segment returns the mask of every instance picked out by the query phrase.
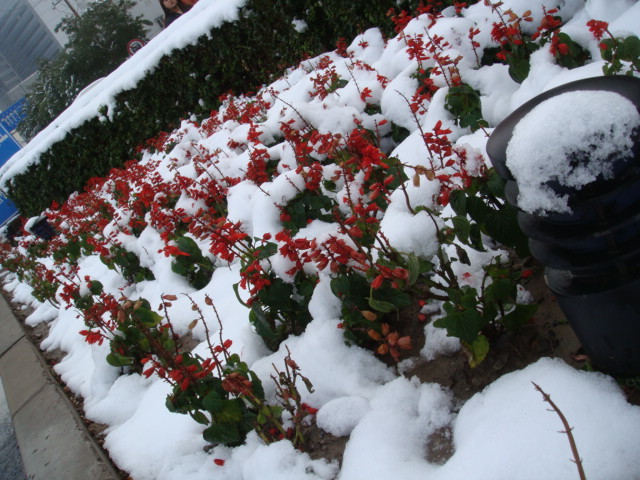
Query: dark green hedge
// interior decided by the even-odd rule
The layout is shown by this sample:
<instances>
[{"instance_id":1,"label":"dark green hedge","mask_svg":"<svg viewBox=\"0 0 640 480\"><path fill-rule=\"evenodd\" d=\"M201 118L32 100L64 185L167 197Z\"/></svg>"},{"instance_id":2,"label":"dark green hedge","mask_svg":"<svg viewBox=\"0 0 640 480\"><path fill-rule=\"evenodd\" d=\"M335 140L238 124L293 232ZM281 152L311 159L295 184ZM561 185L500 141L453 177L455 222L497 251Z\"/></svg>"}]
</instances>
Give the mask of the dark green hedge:
<instances>
[{"instance_id":1,"label":"dark green hedge","mask_svg":"<svg viewBox=\"0 0 640 480\"><path fill-rule=\"evenodd\" d=\"M340 36L348 41L367 28L378 26L390 34L393 26L387 16L388 9L399 6L397 0L322 0L249 0L241 10L238 21L226 23L212 30L210 37L202 36L195 45L188 46L162 58L157 68L134 88L117 95L111 121L100 122L97 117L72 130L65 139L51 146L27 172L13 178L8 189L9 196L24 216L37 215L56 201L62 204L73 191L81 190L88 179L95 176L104 176L111 168L120 166L132 157L135 147L159 132L176 126L180 120L192 113L205 114L218 106L218 97L227 91L246 92L268 82L271 76L298 62L305 53L315 55L334 48ZM309 29L302 33L296 32L292 22L293 18L306 20ZM418 1L405 0L405 7Z\"/></svg>"}]
</instances>

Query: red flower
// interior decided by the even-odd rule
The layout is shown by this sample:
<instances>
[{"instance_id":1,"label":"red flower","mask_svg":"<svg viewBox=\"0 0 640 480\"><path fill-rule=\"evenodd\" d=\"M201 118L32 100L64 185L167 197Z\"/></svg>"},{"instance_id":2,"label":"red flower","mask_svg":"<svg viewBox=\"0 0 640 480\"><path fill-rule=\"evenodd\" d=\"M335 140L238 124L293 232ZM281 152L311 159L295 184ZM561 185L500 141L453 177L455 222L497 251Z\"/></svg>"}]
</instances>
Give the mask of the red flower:
<instances>
[{"instance_id":1,"label":"red flower","mask_svg":"<svg viewBox=\"0 0 640 480\"><path fill-rule=\"evenodd\" d=\"M179 249L178 247L168 245L163 249L159 251L164 251L165 256L171 256L169 255L176 256L190 256L190 254L184 252Z\"/></svg>"},{"instance_id":2,"label":"red flower","mask_svg":"<svg viewBox=\"0 0 640 480\"><path fill-rule=\"evenodd\" d=\"M379 274L374 280L371 285L372 289L376 289L380 288L383 282L384 278L382 274Z\"/></svg>"},{"instance_id":3,"label":"red flower","mask_svg":"<svg viewBox=\"0 0 640 480\"><path fill-rule=\"evenodd\" d=\"M521 278L526 279L533 275L535 273L533 269L526 269L521 272Z\"/></svg>"},{"instance_id":4,"label":"red flower","mask_svg":"<svg viewBox=\"0 0 640 480\"><path fill-rule=\"evenodd\" d=\"M314 408L305 403L302 403L301 406L302 409L308 413L312 415L314 415L318 412L318 408Z\"/></svg>"},{"instance_id":5,"label":"red flower","mask_svg":"<svg viewBox=\"0 0 640 480\"><path fill-rule=\"evenodd\" d=\"M597 40L601 39L607 31L608 27L608 23L603 21L594 20L590 20L587 24L590 31Z\"/></svg>"},{"instance_id":6,"label":"red flower","mask_svg":"<svg viewBox=\"0 0 640 480\"><path fill-rule=\"evenodd\" d=\"M224 466L225 462L225 460L217 458L213 460L214 464L218 466Z\"/></svg>"},{"instance_id":7,"label":"red flower","mask_svg":"<svg viewBox=\"0 0 640 480\"><path fill-rule=\"evenodd\" d=\"M93 344L98 343L98 346L102 344L104 340L104 336L101 333L93 331L85 330L83 330L79 332L81 335L85 337L85 341L90 344Z\"/></svg>"}]
</instances>

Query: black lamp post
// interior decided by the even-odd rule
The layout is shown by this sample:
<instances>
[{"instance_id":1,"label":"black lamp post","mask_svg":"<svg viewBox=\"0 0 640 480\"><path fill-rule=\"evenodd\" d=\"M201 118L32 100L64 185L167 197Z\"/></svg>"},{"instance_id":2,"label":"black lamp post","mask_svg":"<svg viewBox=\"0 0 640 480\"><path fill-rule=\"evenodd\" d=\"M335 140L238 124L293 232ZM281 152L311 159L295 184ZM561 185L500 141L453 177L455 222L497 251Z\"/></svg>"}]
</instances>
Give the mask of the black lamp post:
<instances>
[{"instance_id":1,"label":"black lamp post","mask_svg":"<svg viewBox=\"0 0 640 480\"><path fill-rule=\"evenodd\" d=\"M640 132L636 128L631 135L633 144L632 151L614 171L612 178L600 178L579 188L570 189L549 181L546 187L567 195L570 212L527 212L520 210L518 216L519 225L528 237L531 254L546 266L545 276L548 287L557 296L559 304L594 365L610 374L620 376L640 376ZM613 92L625 97L640 111L640 79L628 76L612 76L585 79L563 85L543 93L521 106L496 127L487 144L487 152L495 169L506 181L507 200L517 207L519 188L525 187L517 182L507 166L507 148L518 123L541 103L568 92L593 91ZM559 141L559 137L544 140L548 142ZM568 133L558 132L558 136Z\"/></svg>"}]
</instances>

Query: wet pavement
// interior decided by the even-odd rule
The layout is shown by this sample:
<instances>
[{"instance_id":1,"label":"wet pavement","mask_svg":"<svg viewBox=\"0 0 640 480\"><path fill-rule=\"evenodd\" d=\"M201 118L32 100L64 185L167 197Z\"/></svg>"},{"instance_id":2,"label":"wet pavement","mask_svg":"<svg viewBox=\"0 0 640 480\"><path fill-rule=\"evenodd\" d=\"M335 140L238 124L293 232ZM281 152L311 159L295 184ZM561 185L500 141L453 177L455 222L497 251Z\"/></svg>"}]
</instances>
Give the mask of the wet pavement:
<instances>
[{"instance_id":1,"label":"wet pavement","mask_svg":"<svg viewBox=\"0 0 640 480\"><path fill-rule=\"evenodd\" d=\"M26 477L19 448L16 439L10 412L6 402L4 390L0 379L0 477L4 480L26 480Z\"/></svg>"}]
</instances>

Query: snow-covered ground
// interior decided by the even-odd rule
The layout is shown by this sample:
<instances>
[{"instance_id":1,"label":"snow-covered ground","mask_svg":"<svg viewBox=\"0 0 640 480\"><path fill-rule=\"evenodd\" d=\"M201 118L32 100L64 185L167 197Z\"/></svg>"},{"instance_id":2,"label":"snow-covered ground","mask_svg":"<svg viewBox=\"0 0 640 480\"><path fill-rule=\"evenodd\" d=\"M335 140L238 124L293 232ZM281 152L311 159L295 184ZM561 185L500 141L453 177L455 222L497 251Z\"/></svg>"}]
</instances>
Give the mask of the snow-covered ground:
<instances>
[{"instance_id":1,"label":"snow-covered ground","mask_svg":"<svg viewBox=\"0 0 640 480\"><path fill-rule=\"evenodd\" d=\"M201 306L209 296L218 310L224 337L233 341L232 348L264 382L268 397L274 393L267 383L275 365L282 365L288 349L304 375L313 383L314 393L304 393L305 402L317 409L317 425L336 436L349 436L342 464L311 458L284 440L266 446L253 431L242 446L204 448L203 427L187 416L168 412L164 401L172 387L156 376L126 375L107 364L108 343L89 345L78 332L87 328L75 311L35 301L28 286L10 274L4 278L16 300L36 308L27 323L50 322L50 334L41 347L69 352L55 368L72 391L83 397L87 418L107 425L105 445L116 464L136 480L261 479L420 480L499 479L565 480L578 477L563 426L531 382L540 385L568 417L589 480L640 480L640 408L627 403L613 378L600 373L577 371L558 360L544 358L520 371L506 375L463 404L437 384L426 384L400 375L367 350L345 344L340 324L340 302L329 289L330 269L314 268L319 278L309 305L312 320L301 335L289 337L275 354L270 352L247 320L248 312L231 287L240 281L240 264L211 256L217 267L209 284L197 291L171 269L171 258L160 252L166 247L158 231L149 224L138 237L123 232L130 211L123 214L105 227L105 233L141 258L141 265L152 270L156 280L127 284L119 273L106 267L95 255L80 258L78 278L100 280L106 291L159 305L163 294L178 295L169 311L176 332L187 333L194 317L189 297ZM296 195L305 181L296 169L296 153L290 143L282 140L281 124L311 124L321 134L349 136L358 123L386 137L393 123L408 130L409 136L398 145L388 144L391 154L409 168L430 166L423 136L437 125L450 130L449 139L476 159L483 154L490 128L473 132L457 125L445 107L446 75L432 76L439 90L414 113L409 102L418 88L418 60L409 58L407 38L442 36L448 43L442 54L451 58L462 57L457 66L461 79L481 93L483 118L493 127L524 102L553 87L572 81L603 74L598 44L586 24L591 19L609 22L609 31L622 36L640 34L640 3L626 0L505 0L501 8L522 15L529 9L534 21L522 23L533 34L547 10L557 8L565 23L561 29L592 55L586 65L569 70L557 64L547 45L532 53L530 75L520 84L513 81L504 64L479 67L468 35L471 27L481 30L474 36L481 49L492 45L491 27L500 17L480 1L455 16L452 8L432 25L426 15L410 21L401 36L385 41L377 29L368 30L352 41L346 58L332 51L305 62L260 91L260 100L269 104L252 118L259 131L256 137L249 124L229 114L231 103L224 104L216 118L200 125L187 121L167 139L168 151L145 151L142 164L156 165L157 178L171 184L178 175L193 179L234 177L243 179L227 190L228 221L241 222L244 232L257 239L282 231L280 207ZM240 2L201 2L196 9L154 40L104 82L86 95L1 171L3 181L23 169L75 122L96 114L98 105L108 103L107 85L134 85L142 69L150 69L160 53L192 40L205 25L233 17ZM407 208L405 195L398 190L381 216L381 227L395 248L427 259L434 254L436 243L434 223ZM429 435L447 425L452 429L455 454L443 464L429 463L424 454ZM251 153L264 148L277 163L276 172L259 186L246 177ZM412 204L436 207L439 180L407 183L406 196ZM430 358L459 348L458 342L428 324L426 328L427 344L420 355ZM297 233L296 239L325 239L336 232L336 225L315 219ZM318 78L332 69L347 82L325 96L318 93ZM500 250L472 257L473 265L456 273L467 282ZM203 204L183 192L176 206L192 216ZM271 258L272 269L284 279L292 263L279 253ZM191 330L200 343L195 351L207 355L205 330L201 323ZM215 342L219 329L216 318L206 319ZM214 158L204 169L193 159ZM324 179L332 178L332 166L323 166ZM345 184L335 198L352 195ZM235 99L242 109L255 98ZM547 126L534 116L533 130ZM367 103L381 106L368 114ZM45 266L55 269L52 259L44 259ZM638 124L632 111L627 124ZM603 121L616 122L603 113Z\"/></svg>"}]
</instances>

